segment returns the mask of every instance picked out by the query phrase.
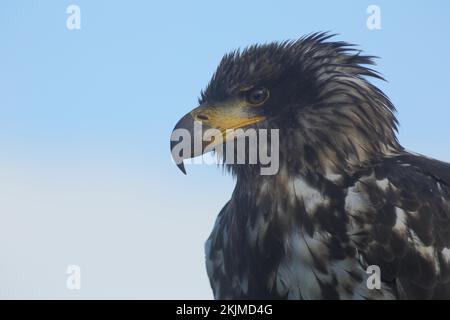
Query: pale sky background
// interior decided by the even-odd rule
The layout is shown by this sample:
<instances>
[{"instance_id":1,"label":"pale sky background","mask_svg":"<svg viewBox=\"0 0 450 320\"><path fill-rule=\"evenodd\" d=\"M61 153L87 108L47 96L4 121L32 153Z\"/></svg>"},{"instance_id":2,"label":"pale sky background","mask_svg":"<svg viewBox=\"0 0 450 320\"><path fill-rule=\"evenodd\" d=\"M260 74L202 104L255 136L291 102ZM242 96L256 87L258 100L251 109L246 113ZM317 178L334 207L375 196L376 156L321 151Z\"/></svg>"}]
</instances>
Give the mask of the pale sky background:
<instances>
[{"instance_id":1,"label":"pale sky background","mask_svg":"<svg viewBox=\"0 0 450 320\"><path fill-rule=\"evenodd\" d=\"M406 148L450 162L450 1L221 1L75 1L49 0L45 1L1 0L0 10L0 298L167 298L212 299L204 265L203 244L211 231L216 216L231 194L235 182L215 166L190 166L186 177L170 161L169 142L170 132L179 118L195 106L200 90L205 86L223 54L235 48L255 43L297 38L313 31L330 31L341 34L336 39L357 43L369 54L380 56L378 69L390 83L377 83L391 98L399 111L400 139ZM366 9L371 4L380 5L382 17L382 30L372 32L366 28ZM72 264L81 266L81 291L71 291L66 288L66 267ZM81 30L66 30L66 8L71 3L81 7Z\"/></svg>"}]
</instances>

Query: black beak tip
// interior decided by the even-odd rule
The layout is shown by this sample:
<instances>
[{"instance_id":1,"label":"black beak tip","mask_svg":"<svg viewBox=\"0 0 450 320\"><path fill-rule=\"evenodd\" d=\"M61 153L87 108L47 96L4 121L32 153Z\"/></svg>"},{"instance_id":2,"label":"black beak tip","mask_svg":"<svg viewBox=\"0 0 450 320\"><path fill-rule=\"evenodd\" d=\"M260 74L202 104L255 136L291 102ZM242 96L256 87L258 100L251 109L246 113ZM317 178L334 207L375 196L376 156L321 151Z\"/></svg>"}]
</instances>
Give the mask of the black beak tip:
<instances>
[{"instance_id":1,"label":"black beak tip","mask_svg":"<svg viewBox=\"0 0 450 320\"><path fill-rule=\"evenodd\" d=\"M174 162L183 174L185 175L187 174L185 168L184 163L182 159L180 159L177 162L176 159L175 161L176 157L175 158L173 152L174 146L177 144L173 141L171 141L170 145L171 155L172 153L172 158ZM180 160L182 161L180 162L179 162ZM177 163L178 162L180 163Z\"/></svg>"},{"instance_id":2,"label":"black beak tip","mask_svg":"<svg viewBox=\"0 0 450 320\"><path fill-rule=\"evenodd\" d=\"M181 170L184 175L185 175L187 174L184 166L184 163L183 162L179 164L177 164L177 167Z\"/></svg>"}]
</instances>

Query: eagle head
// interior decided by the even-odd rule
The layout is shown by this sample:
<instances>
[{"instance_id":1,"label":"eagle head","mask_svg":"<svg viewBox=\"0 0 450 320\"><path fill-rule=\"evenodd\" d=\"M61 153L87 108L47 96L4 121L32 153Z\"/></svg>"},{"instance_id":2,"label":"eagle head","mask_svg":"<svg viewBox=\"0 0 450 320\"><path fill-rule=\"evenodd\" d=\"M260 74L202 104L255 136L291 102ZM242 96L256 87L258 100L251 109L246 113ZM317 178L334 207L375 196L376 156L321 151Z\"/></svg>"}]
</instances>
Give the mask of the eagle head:
<instances>
[{"instance_id":1,"label":"eagle head","mask_svg":"<svg viewBox=\"0 0 450 320\"><path fill-rule=\"evenodd\" d=\"M368 81L369 76L382 79L378 73L367 66L373 64L373 57L364 55L348 43L327 41L332 36L325 33L316 33L294 41L256 45L224 55L206 90L202 91L198 106L183 117L174 128L174 133L179 129L186 130L193 137L200 136L207 130L214 129L219 136L211 137L196 149L192 141L190 150L181 152L175 147L179 141L172 136L171 143L172 155L178 157L177 164L184 173L183 160L198 156L240 138L226 133L236 129L279 130L279 160L282 166L290 170L313 170L327 173L348 170L362 162L400 149L396 136L397 124L392 103L380 90ZM224 162L234 174L252 176L261 165L258 158L253 164L245 163L240 164ZM222 151L222 157L226 158L229 154ZM196 129L195 124L201 124L201 129ZM269 144L274 142L269 138Z\"/></svg>"}]
</instances>

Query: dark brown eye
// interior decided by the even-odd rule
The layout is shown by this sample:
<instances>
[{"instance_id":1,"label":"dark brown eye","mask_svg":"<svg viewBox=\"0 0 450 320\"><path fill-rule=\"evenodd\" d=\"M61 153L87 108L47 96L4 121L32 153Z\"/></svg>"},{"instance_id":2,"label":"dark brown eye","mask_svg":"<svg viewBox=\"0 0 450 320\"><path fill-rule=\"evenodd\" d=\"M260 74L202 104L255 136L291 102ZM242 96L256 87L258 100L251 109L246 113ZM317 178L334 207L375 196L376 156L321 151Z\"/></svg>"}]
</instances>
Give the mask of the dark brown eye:
<instances>
[{"instance_id":1,"label":"dark brown eye","mask_svg":"<svg viewBox=\"0 0 450 320\"><path fill-rule=\"evenodd\" d=\"M268 89L264 88L257 88L250 90L247 94L247 100L250 104L255 105L260 105L265 102L268 98L269 97L269 93Z\"/></svg>"}]
</instances>

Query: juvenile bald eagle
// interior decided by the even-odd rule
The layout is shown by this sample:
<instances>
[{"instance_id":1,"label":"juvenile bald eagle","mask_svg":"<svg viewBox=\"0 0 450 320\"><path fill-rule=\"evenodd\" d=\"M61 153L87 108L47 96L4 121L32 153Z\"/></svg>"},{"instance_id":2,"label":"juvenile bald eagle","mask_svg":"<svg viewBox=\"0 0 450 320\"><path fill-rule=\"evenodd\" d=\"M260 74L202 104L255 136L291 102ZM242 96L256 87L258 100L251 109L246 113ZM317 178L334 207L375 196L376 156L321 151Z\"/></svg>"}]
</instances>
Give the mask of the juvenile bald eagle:
<instances>
[{"instance_id":1,"label":"juvenile bald eagle","mask_svg":"<svg viewBox=\"0 0 450 320\"><path fill-rule=\"evenodd\" d=\"M206 244L206 267L215 298L224 299L450 299L450 164L405 151L396 138L397 126L394 107L387 96L367 80L371 77L382 77L367 66L373 64L373 57L363 55L351 45L343 42L331 42L329 34L312 34L297 41L257 45L225 55L206 89L201 95L200 106L185 116L175 127L193 131L194 122L201 122L208 128L218 128L221 132L234 128L279 129L279 169L276 175L260 175L260 164L224 164L237 179L232 197L219 214L212 233ZM367 267L377 265L381 272L381 289L367 286ZM192 152L182 155L183 160L196 155Z\"/></svg>"}]
</instances>

